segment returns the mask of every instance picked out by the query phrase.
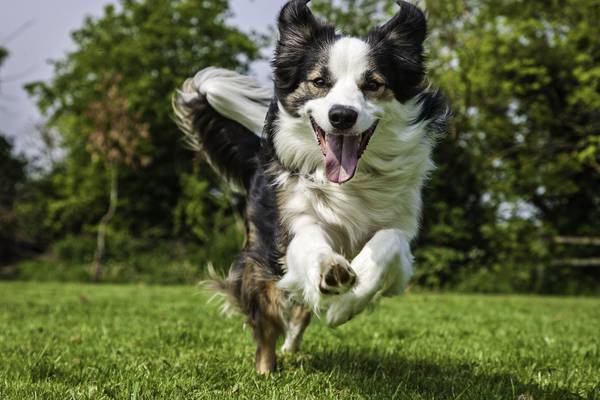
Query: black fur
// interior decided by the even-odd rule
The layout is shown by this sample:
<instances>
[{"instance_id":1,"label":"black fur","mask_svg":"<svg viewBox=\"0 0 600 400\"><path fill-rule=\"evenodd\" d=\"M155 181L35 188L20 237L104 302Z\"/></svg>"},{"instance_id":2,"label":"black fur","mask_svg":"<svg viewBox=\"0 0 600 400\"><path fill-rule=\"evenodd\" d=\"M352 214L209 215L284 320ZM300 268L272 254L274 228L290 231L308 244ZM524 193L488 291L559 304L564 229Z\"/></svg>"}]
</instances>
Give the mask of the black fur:
<instances>
[{"instance_id":1,"label":"black fur","mask_svg":"<svg viewBox=\"0 0 600 400\"><path fill-rule=\"evenodd\" d=\"M203 150L210 162L217 171L247 191L250 186L250 182L257 169L257 155L261 147L259 138L253 133L238 123L224 117L212 108L204 96L200 96L194 103L188 106L193 118L193 129L199 135Z\"/></svg>"},{"instance_id":2,"label":"black fur","mask_svg":"<svg viewBox=\"0 0 600 400\"><path fill-rule=\"evenodd\" d=\"M264 131L266 139L262 141L261 151L258 156L258 168L252 180L250 189L247 197L248 205L246 218L247 224L251 224L255 227L257 234L257 241L251 246L247 246L240 258L249 257L267 268L272 276L278 278L282 276L284 272L281 262L285 254L285 250L289 241L289 235L286 229L281 225L278 211L279 207L276 196L275 180L279 174L285 170L278 159L273 146L273 139L279 112L277 102L273 101L270 105L266 118Z\"/></svg>"},{"instance_id":3,"label":"black fur","mask_svg":"<svg viewBox=\"0 0 600 400\"><path fill-rule=\"evenodd\" d=\"M392 19L382 26L371 29L367 37L367 42L372 46L372 53L378 68L385 77L387 86L392 89L397 100L403 103L418 94L425 76L424 53L423 45L427 32L427 25L424 13L416 6L400 0L400 10Z\"/></svg>"},{"instance_id":4,"label":"black fur","mask_svg":"<svg viewBox=\"0 0 600 400\"><path fill-rule=\"evenodd\" d=\"M282 9L278 20L279 36L272 65L275 79L275 95L290 112L294 113L294 105L288 103L287 96L295 90L302 81L306 79L306 73L312 69L316 64L326 62L328 44L336 41L335 27L316 18L307 6L308 0L294 0L287 3Z\"/></svg>"},{"instance_id":5,"label":"black fur","mask_svg":"<svg viewBox=\"0 0 600 400\"><path fill-rule=\"evenodd\" d=\"M448 121L452 114L448 101L442 93L438 90L434 90L432 91L426 91L419 94L417 100L422 106L420 113L412 123L415 124L425 121L429 121L430 130L435 136L447 132L448 126Z\"/></svg>"}]
</instances>

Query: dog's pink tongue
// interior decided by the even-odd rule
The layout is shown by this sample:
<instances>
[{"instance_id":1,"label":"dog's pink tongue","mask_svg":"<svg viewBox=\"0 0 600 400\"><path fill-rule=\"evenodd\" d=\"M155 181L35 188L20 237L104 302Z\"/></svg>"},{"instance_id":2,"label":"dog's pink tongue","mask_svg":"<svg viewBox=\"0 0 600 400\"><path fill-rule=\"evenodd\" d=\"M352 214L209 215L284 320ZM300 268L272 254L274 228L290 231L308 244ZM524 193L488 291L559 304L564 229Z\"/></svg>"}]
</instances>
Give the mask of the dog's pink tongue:
<instances>
[{"instance_id":1,"label":"dog's pink tongue","mask_svg":"<svg viewBox=\"0 0 600 400\"><path fill-rule=\"evenodd\" d=\"M326 139L325 170L327 178L331 181L337 183L343 183L351 179L355 173L358 162L358 155L360 143L360 135L335 135L327 134Z\"/></svg>"}]
</instances>

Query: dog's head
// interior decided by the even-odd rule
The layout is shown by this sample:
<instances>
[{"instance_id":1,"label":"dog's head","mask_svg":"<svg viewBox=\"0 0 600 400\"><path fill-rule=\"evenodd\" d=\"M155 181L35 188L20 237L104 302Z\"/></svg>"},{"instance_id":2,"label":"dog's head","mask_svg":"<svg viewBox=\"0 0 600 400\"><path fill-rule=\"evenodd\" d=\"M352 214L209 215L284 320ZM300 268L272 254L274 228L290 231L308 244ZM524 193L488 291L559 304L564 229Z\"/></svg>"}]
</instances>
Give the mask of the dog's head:
<instances>
[{"instance_id":1,"label":"dog's head","mask_svg":"<svg viewBox=\"0 0 600 400\"><path fill-rule=\"evenodd\" d=\"M308 126L314 135L312 152L321 152L327 179L332 182L342 183L351 179L356 171L359 159L367 148L370 138L375 134L384 104L388 102L405 102L413 97L420 91L424 77L423 42L426 35L426 20L423 12L415 6L403 1L399 1L400 9L394 17L382 26L373 27L366 38L355 38L339 35L331 24L318 20L307 6L308 0L292 0L283 7L278 20L279 37L273 62L276 94L280 105L289 116Z\"/></svg>"}]
</instances>

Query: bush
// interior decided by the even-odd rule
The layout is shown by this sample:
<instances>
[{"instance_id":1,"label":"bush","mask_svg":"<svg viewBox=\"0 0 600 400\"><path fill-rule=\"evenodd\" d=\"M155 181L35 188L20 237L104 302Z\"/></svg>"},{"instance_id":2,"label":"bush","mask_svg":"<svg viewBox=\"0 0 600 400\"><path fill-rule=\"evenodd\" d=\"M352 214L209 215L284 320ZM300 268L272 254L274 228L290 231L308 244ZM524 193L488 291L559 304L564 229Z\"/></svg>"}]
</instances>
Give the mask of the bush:
<instances>
[{"instance_id":1,"label":"bush","mask_svg":"<svg viewBox=\"0 0 600 400\"><path fill-rule=\"evenodd\" d=\"M54 243L51 248L51 251L55 258L63 262L72 263L91 263L93 259L96 246L95 238L91 236L79 235L80 236L73 235L69 235Z\"/></svg>"},{"instance_id":2,"label":"bush","mask_svg":"<svg viewBox=\"0 0 600 400\"><path fill-rule=\"evenodd\" d=\"M17 270L14 278L21 280L32 281L48 281L71 282L86 282L90 280L90 264L73 263L57 261L51 257L41 257L37 259L24 261L17 264Z\"/></svg>"},{"instance_id":3,"label":"bush","mask_svg":"<svg viewBox=\"0 0 600 400\"><path fill-rule=\"evenodd\" d=\"M242 241L241 227L231 224L221 232L208 236L205 244L155 238L134 238L122 232L112 231L108 233L106 255L102 281L114 283L188 284L194 284L205 276L206 268L210 262L219 272L226 272L239 252ZM91 266L94 256L96 241L94 235L68 235L52 245L51 252L34 260L24 261L16 265L16 271L5 278L41 281L73 281L86 282L91 280Z\"/></svg>"}]
</instances>

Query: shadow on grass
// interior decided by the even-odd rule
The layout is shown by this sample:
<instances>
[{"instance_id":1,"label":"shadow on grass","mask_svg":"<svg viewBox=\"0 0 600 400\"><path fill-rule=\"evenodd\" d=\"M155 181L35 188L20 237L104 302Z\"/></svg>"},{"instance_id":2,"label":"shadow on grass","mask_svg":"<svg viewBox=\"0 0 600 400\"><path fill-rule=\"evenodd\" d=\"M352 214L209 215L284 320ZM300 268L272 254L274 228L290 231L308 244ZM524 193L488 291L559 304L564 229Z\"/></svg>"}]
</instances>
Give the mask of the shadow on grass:
<instances>
[{"instance_id":1,"label":"shadow on grass","mask_svg":"<svg viewBox=\"0 0 600 400\"><path fill-rule=\"evenodd\" d=\"M452 364L451 362L439 364L418 360L407 359L393 354L381 354L345 348L339 348L331 352L316 352L301 362L304 369L328 373L331 377L331 385L338 388L352 388L352 391L366 398L391 399L417 398L432 399L512 399L526 400L557 399L566 400L583 398L565 390L542 388L534 384L521 382L517 377L507 373L486 373L476 364Z\"/></svg>"}]
</instances>

